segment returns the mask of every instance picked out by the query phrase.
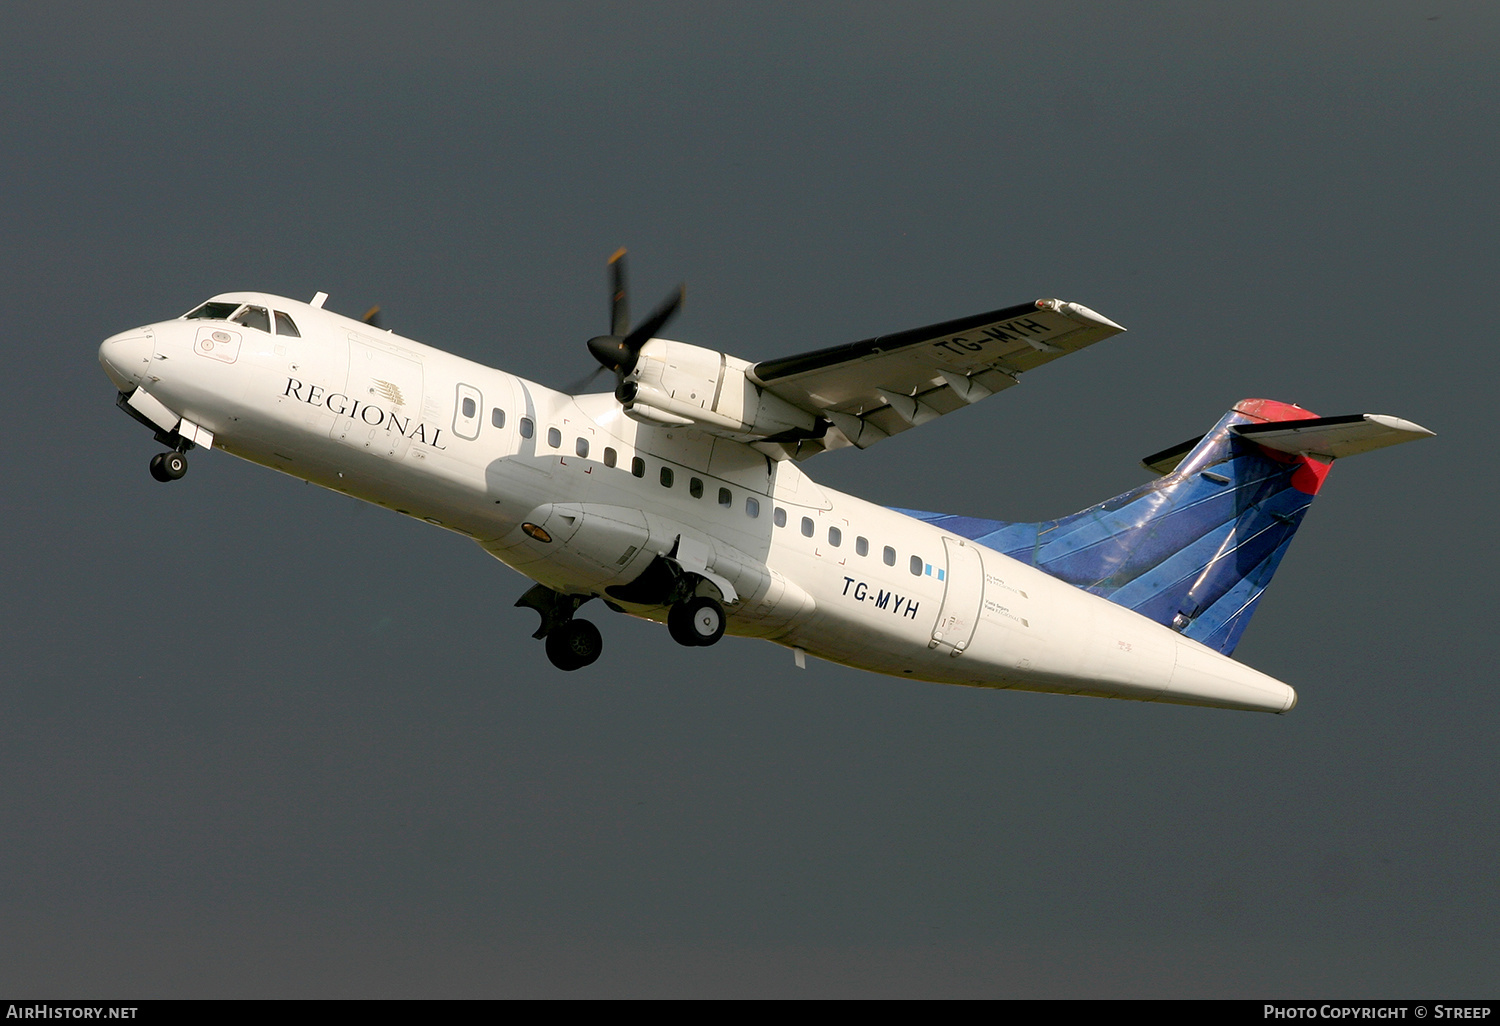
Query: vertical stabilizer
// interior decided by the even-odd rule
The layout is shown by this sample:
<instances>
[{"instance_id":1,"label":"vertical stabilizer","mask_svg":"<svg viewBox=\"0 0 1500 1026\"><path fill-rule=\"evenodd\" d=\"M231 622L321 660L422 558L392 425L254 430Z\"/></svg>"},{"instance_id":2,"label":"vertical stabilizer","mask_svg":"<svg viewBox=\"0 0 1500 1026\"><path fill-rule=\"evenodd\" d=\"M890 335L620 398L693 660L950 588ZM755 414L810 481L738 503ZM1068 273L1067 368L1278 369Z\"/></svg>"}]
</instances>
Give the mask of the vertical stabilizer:
<instances>
[{"instance_id":1,"label":"vertical stabilizer","mask_svg":"<svg viewBox=\"0 0 1500 1026\"><path fill-rule=\"evenodd\" d=\"M1327 474L1333 458L1432 434L1398 418L1364 415L1324 418L1290 404L1260 399L1241 400L1201 439L1149 457L1143 462L1164 477L1065 518L1037 523L1010 523L912 511L912 515L979 542L1174 629L1226 655L1233 652L1263 592Z\"/></svg>"}]
</instances>

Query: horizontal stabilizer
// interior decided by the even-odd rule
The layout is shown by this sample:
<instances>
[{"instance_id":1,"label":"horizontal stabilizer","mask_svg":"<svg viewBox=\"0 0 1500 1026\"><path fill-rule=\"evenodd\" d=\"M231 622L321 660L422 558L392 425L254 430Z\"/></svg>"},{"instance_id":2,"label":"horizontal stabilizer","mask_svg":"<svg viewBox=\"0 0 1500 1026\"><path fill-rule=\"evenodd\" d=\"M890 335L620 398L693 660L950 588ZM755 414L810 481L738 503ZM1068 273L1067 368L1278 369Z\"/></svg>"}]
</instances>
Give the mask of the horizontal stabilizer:
<instances>
[{"instance_id":1,"label":"horizontal stabilizer","mask_svg":"<svg viewBox=\"0 0 1500 1026\"><path fill-rule=\"evenodd\" d=\"M1263 446L1296 455L1306 455L1327 460L1358 454L1401 443L1434 436L1434 432L1406 420L1386 415L1363 414L1279 422L1235 425L1232 430L1240 436Z\"/></svg>"},{"instance_id":2,"label":"horizontal stabilizer","mask_svg":"<svg viewBox=\"0 0 1500 1026\"><path fill-rule=\"evenodd\" d=\"M1200 435L1141 459L1141 465L1159 476L1165 476L1173 472L1181 462L1198 444L1204 436Z\"/></svg>"}]
</instances>

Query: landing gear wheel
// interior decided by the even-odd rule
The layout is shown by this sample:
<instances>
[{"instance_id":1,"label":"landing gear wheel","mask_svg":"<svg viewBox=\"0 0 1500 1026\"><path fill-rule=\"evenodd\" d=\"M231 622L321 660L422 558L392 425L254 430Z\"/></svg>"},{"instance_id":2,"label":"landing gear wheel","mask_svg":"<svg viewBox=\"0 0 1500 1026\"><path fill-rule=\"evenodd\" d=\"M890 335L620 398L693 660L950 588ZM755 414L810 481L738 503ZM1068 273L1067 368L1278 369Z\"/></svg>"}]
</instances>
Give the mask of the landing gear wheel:
<instances>
[{"instance_id":1,"label":"landing gear wheel","mask_svg":"<svg viewBox=\"0 0 1500 1026\"><path fill-rule=\"evenodd\" d=\"M185 456L181 453L173 451L159 454L153 457L150 462L150 473L156 481L166 482L179 479L185 475L187 468Z\"/></svg>"},{"instance_id":2,"label":"landing gear wheel","mask_svg":"<svg viewBox=\"0 0 1500 1026\"><path fill-rule=\"evenodd\" d=\"M567 671L577 670L596 661L602 651L602 638L597 628L588 620L572 619L560 625L547 635L545 645L548 658L557 668Z\"/></svg>"},{"instance_id":3,"label":"landing gear wheel","mask_svg":"<svg viewBox=\"0 0 1500 1026\"><path fill-rule=\"evenodd\" d=\"M710 646L720 640L725 632L726 618L722 606L712 598L699 596L673 607L668 614L669 634L680 644L687 646Z\"/></svg>"}]
</instances>

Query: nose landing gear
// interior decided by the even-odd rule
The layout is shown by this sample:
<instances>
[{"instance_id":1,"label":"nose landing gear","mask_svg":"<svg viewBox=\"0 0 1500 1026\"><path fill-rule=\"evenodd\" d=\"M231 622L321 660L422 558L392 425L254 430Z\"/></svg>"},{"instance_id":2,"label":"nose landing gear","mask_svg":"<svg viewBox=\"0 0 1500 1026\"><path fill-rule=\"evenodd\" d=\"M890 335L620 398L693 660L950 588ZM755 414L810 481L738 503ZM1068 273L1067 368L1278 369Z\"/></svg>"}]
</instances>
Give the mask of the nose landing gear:
<instances>
[{"instance_id":1,"label":"nose landing gear","mask_svg":"<svg viewBox=\"0 0 1500 1026\"><path fill-rule=\"evenodd\" d=\"M150 462L150 472L155 481L166 482L177 480L183 477L187 471L187 462L183 453L174 451L154 455Z\"/></svg>"}]
</instances>

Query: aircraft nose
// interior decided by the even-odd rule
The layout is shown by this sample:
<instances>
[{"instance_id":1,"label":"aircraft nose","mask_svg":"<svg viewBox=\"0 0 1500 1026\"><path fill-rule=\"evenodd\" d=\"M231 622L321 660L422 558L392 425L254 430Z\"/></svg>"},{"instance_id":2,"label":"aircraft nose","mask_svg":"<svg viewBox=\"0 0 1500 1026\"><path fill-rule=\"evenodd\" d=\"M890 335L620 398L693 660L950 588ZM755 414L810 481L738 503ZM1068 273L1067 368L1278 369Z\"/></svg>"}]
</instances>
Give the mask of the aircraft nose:
<instances>
[{"instance_id":1,"label":"aircraft nose","mask_svg":"<svg viewBox=\"0 0 1500 1026\"><path fill-rule=\"evenodd\" d=\"M154 350L154 340L150 333L141 328L108 337L100 344L99 359L106 374L120 391L129 391L141 382L150 363Z\"/></svg>"}]
</instances>

